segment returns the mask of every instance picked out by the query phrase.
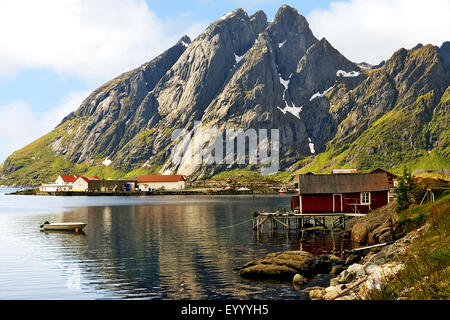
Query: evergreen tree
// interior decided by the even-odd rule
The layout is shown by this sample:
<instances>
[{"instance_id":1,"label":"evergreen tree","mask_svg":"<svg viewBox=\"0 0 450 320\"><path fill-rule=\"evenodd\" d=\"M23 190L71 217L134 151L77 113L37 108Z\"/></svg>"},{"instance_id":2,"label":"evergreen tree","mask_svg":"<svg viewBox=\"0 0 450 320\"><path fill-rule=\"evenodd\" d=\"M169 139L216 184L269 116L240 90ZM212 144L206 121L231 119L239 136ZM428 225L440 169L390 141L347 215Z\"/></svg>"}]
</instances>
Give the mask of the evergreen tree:
<instances>
[{"instance_id":1,"label":"evergreen tree","mask_svg":"<svg viewBox=\"0 0 450 320\"><path fill-rule=\"evenodd\" d=\"M416 188L416 184L414 178L411 173L406 166L403 170L403 174L404 175L400 176L396 191L397 212L401 211L408 208L412 202L413 198L413 192Z\"/></svg>"}]
</instances>

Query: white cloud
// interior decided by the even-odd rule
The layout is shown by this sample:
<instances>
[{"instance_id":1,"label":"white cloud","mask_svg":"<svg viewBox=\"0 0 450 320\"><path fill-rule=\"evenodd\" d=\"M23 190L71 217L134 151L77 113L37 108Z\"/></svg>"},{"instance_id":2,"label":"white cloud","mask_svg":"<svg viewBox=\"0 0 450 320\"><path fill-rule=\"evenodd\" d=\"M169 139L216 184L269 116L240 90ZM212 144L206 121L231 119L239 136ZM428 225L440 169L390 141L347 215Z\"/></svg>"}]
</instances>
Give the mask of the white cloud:
<instances>
[{"instance_id":1,"label":"white cloud","mask_svg":"<svg viewBox=\"0 0 450 320\"><path fill-rule=\"evenodd\" d=\"M28 104L22 101L13 101L5 105L0 106L0 163L4 161L12 152L23 147L34 140L47 133L61 122L62 119L72 111L76 110L84 98L88 96L89 92L84 91L80 92L71 92L63 99L59 105L44 112L34 112Z\"/></svg>"},{"instance_id":2,"label":"white cloud","mask_svg":"<svg viewBox=\"0 0 450 320\"><path fill-rule=\"evenodd\" d=\"M450 1L446 0L352 0L348 1L331 2L328 9L316 9L307 18L314 35L319 38L324 37L337 49L350 60L357 62L365 61L374 64L387 59L397 50L403 47L410 48L418 43L440 45L445 41L449 41L450 20L448 16L450 9Z\"/></svg>"},{"instance_id":3,"label":"white cloud","mask_svg":"<svg viewBox=\"0 0 450 320\"><path fill-rule=\"evenodd\" d=\"M43 0L37 1L15 0L0 0L0 43L0 74L14 73L25 68L48 68L59 73L80 75L84 80L104 81L138 66L156 56L172 45L185 33L192 37L197 36L208 23L190 21L188 17L182 17L178 20L167 21L159 18L149 9L144 0Z\"/></svg>"}]
</instances>

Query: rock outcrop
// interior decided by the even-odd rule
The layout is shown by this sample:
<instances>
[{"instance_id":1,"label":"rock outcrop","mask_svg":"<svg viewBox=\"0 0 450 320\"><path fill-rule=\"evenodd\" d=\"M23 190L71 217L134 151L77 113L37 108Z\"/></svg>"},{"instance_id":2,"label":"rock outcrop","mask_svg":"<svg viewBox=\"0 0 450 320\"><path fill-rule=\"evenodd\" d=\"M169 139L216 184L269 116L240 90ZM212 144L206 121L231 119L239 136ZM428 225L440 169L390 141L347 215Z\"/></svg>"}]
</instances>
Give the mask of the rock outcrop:
<instances>
[{"instance_id":1,"label":"rock outcrop","mask_svg":"<svg viewBox=\"0 0 450 320\"><path fill-rule=\"evenodd\" d=\"M354 263L349 266L338 275L330 280L330 286L326 288L317 288L315 292L310 292L310 299L339 300L347 300L364 299L367 294L372 290L380 290L382 286L395 276L400 271L405 267L402 263L397 262L397 258L405 253L414 241L427 228L427 224L421 228L411 232L396 241L392 244L368 253L360 263Z\"/></svg>"},{"instance_id":2,"label":"rock outcrop","mask_svg":"<svg viewBox=\"0 0 450 320\"><path fill-rule=\"evenodd\" d=\"M351 232L351 239L356 242L373 244L382 243L395 240L397 215L395 211L395 202L392 202L387 205L371 212L364 217L357 220L353 225Z\"/></svg>"},{"instance_id":3,"label":"rock outcrop","mask_svg":"<svg viewBox=\"0 0 450 320\"><path fill-rule=\"evenodd\" d=\"M251 261L247 263L241 268L237 269L239 275L245 278L261 280L280 280L284 281L288 280L297 283L304 283L305 278L310 278L315 275L321 273L326 273L330 272L331 268L336 265L343 264L343 260L333 255L328 255L314 256L310 253L305 251L285 251L279 252L271 253L262 258Z\"/></svg>"}]
</instances>

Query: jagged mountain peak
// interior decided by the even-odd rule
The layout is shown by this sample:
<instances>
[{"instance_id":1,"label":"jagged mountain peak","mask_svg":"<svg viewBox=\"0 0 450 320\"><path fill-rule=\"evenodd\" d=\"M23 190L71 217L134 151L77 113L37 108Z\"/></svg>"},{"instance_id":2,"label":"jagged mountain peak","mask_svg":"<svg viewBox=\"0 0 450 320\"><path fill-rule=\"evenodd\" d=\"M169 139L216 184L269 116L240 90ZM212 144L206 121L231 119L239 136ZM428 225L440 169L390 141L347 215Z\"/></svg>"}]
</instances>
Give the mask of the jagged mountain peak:
<instances>
[{"instance_id":1,"label":"jagged mountain peak","mask_svg":"<svg viewBox=\"0 0 450 320\"><path fill-rule=\"evenodd\" d=\"M261 32L266 28L268 24L267 15L261 10L259 10L254 13L254 14L250 16L250 20L255 27L255 29Z\"/></svg>"},{"instance_id":2,"label":"jagged mountain peak","mask_svg":"<svg viewBox=\"0 0 450 320\"><path fill-rule=\"evenodd\" d=\"M423 47L423 44L422 43L418 43L417 45L411 48L411 50L415 50Z\"/></svg>"},{"instance_id":3,"label":"jagged mountain peak","mask_svg":"<svg viewBox=\"0 0 450 320\"><path fill-rule=\"evenodd\" d=\"M332 50L336 50L328 41L325 37L322 37L319 42L318 41L315 45L315 47L320 46L325 50L329 50L332 49Z\"/></svg>"},{"instance_id":4,"label":"jagged mountain peak","mask_svg":"<svg viewBox=\"0 0 450 320\"><path fill-rule=\"evenodd\" d=\"M393 54L391 58L387 60L383 68L392 76L396 75L399 72L407 65L412 65L416 69L421 65L430 65L438 60L438 52L435 46L428 44L421 47L414 49L408 50L404 48L399 49Z\"/></svg>"},{"instance_id":5,"label":"jagged mountain peak","mask_svg":"<svg viewBox=\"0 0 450 320\"><path fill-rule=\"evenodd\" d=\"M232 11L225 14L214 22L215 23L219 22L220 21L225 21L234 18L234 17L241 18L247 17L248 19L248 15L246 11L241 8L237 8Z\"/></svg>"},{"instance_id":6,"label":"jagged mountain peak","mask_svg":"<svg viewBox=\"0 0 450 320\"><path fill-rule=\"evenodd\" d=\"M278 11L273 21L268 26L262 36L270 38L275 52L276 57L275 57L279 72L284 79L288 79L295 71L299 61L304 55L309 47L318 41L314 36L305 18L298 13L296 9L286 5L283 5Z\"/></svg>"},{"instance_id":7,"label":"jagged mountain peak","mask_svg":"<svg viewBox=\"0 0 450 320\"><path fill-rule=\"evenodd\" d=\"M280 19L285 19L289 17L296 19L299 18L307 20L305 18L298 13L297 9L285 4L284 4L281 6L280 7L275 15L273 23Z\"/></svg>"},{"instance_id":8,"label":"jagged mountain peak","mask_svg":"<svg viewBox=\"0 0 450 320\"><path fill-rule=\"evenodd\" d=\"M443 43L439 49L438 48L439 55L443 57L445 61L450 63L450 41L445 41L447 42L443 42Z\"/></svg>"},{"instance_id":9,"label":"jagged mountain peak","mask_svg":"<svg viewBox=\"0 0 450 320\"><path fill-rule=\"evenodd\" d=\"M176 43L179 43L180 42L186 46L188 46L191 42L191 40L189 36L185 35Z\"/></svg>"},{"instance_id":10,"label":"jagged mountain peak","mask_svg":"<svg viewBox=\"0 0 450 320\"><path fill-rule=\"evenodd\" d=\"M359 67L355 64L347 59L324 38L310 46L298 64L294 75L292 81L296 89L291 91L292 96L297 103L310 102L314 94L315 97L323 96L323 93L335 86L336 83L344 80L354 82L352 83L361 81L362 74Z\"/></svg>"},{"instance_id":11,"label":"jagged mountain peak","mask_svg":"<svg viewBox=\"0 0 450 320\"><path fill-rule=\"evenodd\" d=\"M123 177L126 172L159 173L167 169L196 178L203 177L235 167L225 165L192 167L187 160L178 166L171 163L171 149L177 143L170 140L173 129L180 128L193 132L194 121L201 121L204 128L253 128L280 129L280 169L293 168L300 162L303 166L327 149L327 155L334 154L333 146L339 147L339 152L351 147L350 142L357 141L357 151L340 157L341 163L353 165L365 151L375 154L380 145L385 155L389 159L389 147L384 148L383 141L367 150L364 134L378 118L394 110L397 118L401 107L413 109L419 113L423 123L434 130L426 146L437 144L443 150L448 144L439 135L446 129L429 123L432 114L443 124L449 100L444 97L435 115L433 110L439 102L449 83L449 65L443 62L450 49L450 42L445 42L440 48L428 45L413 50L399 49L386 63L364 70L346 58L324 38L319 40L315 38L306 19L294 8L283 4L270 24L264 11L256 11L251 17L242 9L236 9L215 21L193 41L185 35L173 46L154 59L109 81L92 92L75 112L71 113L55 130L28 146L16 152L6 160L1 172L7 179L32 174L28 181L42 182L51 181L61 168L52 167L51 162L66 164L63 172L84 174L88 167L93 175L102 175L104 157L112 161L107 172L114 172L116 177ZM422 149L421 139L408 133L397 133L395 140L410 139L403 147L402 156L408 157L410 148ZM30 160L39 157L43 174L34 178L40 164ZM367 167L370 161L365 158L363 165Z\"/></svg>"},{"instance_id":12,"label":"jagged mountain peak","mask_svg":"<svg viewBox=\"0 0 450 320\"><path fill-rule=\"evenodd\" d=\"M300 32L298 33L306 32L310 32L309 25L305 17L298 13L296 9L291 7L287 5L282 5L279 9L276 14L273 21L270 24L269 28L272 33L276 37L278 33L280 35L284 32ZM281 40L280 38L275 40Z\"/></svg>"},{"instance_id":13,"label":"jagged mountain peak","mask_svg":"<svg viewBox=\"0 0 450 320\"><path fill-rule=\"evenodd\" d=\"M266 20L267 22L267 16L263 10L257 10L254 14L250 16L251 21L252 20L255 19L261 19L261 18Z\"/></svg>"}]
</instances>

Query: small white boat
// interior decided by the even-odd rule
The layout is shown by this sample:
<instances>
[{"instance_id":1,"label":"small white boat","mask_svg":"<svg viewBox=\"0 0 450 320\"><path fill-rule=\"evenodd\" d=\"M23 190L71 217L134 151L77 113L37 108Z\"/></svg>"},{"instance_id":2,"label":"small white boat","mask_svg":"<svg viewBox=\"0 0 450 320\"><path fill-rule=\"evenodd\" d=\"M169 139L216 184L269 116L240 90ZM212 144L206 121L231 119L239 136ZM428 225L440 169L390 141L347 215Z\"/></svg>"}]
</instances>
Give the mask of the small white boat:
<instances>
[{"instance_id":1,"label":"small white boat","mask_svg":"<svg viewBox=\"0 0 450 320\"><path fill-rule=\"evenodd\" d=\"M49 223L48 221L41 225L41 227L44 231L46 230L50 230L71 231L76 231L74 232L82 231L87 225L87 223L77 222L54 223Z\"/></svg>"}]
</instances>

